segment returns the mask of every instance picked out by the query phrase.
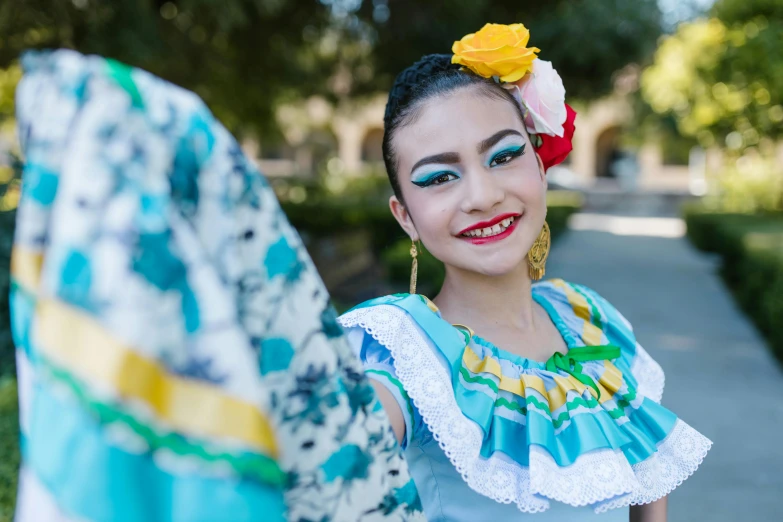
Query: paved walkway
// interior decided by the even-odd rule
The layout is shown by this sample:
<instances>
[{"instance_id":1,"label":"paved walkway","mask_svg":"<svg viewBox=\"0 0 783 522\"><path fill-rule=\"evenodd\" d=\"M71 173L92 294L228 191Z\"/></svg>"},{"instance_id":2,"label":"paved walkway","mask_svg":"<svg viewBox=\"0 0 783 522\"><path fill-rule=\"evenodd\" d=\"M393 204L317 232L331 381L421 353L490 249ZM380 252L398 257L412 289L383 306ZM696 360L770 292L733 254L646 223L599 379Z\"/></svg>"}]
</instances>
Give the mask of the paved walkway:
<instances>
[{"instance_id":1,"label":"paved walkway","mask_svg":"<svg viewBox=\"0 0 783 522\"><path fill-rule=\"evenodd\" d=\"M639 341L662 366L667 377L663 402L687 422L711 439L715 443L701 468L670 496L669 521L674 522L746 522L783 520L783 372L770 355L762 339L737 308L716 273L715 261L697 251L676 232L682 228L676 219L655 220L595 215L575 219L576 229L565 234L554 247L547 268L547 277L559 277L594 288L618 308L633 324Z\"/></svg>"}]
</instances>

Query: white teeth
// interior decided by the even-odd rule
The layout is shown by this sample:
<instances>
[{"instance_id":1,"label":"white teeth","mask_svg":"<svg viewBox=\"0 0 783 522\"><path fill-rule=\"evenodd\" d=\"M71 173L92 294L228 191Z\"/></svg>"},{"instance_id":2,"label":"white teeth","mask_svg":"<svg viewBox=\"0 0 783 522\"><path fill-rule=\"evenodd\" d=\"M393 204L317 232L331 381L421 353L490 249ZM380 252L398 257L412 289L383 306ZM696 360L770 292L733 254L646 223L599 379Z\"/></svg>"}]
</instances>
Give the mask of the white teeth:
<instances>
[{"instance_id":1,"label":"white teeth","mask_svg":"<svg viewBox=\"0 0 783 522\"><path fill-rule=\"evenodd\" d=\"M471 237L487 237L496 235L501 233L513 223L516 217L511 217L505 219L491 227L469 231L463 234L464 236Z\"/></svg>"}]
</instances>

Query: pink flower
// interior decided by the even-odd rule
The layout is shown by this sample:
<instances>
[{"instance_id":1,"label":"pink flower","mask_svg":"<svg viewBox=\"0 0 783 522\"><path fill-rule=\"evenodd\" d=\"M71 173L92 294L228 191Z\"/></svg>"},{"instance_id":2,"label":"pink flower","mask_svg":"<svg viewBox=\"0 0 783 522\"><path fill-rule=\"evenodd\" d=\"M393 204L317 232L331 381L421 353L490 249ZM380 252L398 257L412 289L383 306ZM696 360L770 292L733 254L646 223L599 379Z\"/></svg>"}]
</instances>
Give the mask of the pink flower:
<instances>
[{"instance_id":1,"label":"pink flower","mask_svg":"<svg viewBox=\"0 0 783 522\"><path fill-rule=\"evenodd\" d=\"M504 88L510 89L516 100L522 104L525 115L526 127L529 133L562 137L564 133L563 125L566 121L567 115L565 100L565 90L561 78L552 66L551 62L535 59L532 65L532 71L516 82L503 84Z\"/></svg>"}]
</instances>

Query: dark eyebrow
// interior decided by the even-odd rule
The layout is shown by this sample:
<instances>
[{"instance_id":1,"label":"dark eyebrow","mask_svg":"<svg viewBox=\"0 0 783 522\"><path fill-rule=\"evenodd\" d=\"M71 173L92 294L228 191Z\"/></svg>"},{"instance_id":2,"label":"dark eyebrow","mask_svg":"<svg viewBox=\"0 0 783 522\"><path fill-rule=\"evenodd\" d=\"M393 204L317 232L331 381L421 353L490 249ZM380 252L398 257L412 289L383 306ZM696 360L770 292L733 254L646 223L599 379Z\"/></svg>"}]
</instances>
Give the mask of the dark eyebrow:
<instances>
[{"instance_id":1,"label":"dark eyebrow","mask_svg":"<svg viewBox=\"0 0 783 522\"><path fill-rule=\"evenodd\" d=\"M459 154L452 152L442 153L426 157L420 160L415 164L411 170L411 174L418 168L424 165L431 164L438 164L442 163L449 164L455 164L460 162Z\"/></svg>"},{"instance_id":2,"label":"dark eyebrow","mask_svg":"<svg viewBox=\"0 0 783 522\"><path fill-rule=\"evenodd\" d=\"M521 133L513 129L507 129L499 131L492 136L484 140L478 145L477 149L479 154L483 154L489 149L501 140L507 136L512 135L516 135L522 137L524 136Z\"/></svg>"}]
</instances>

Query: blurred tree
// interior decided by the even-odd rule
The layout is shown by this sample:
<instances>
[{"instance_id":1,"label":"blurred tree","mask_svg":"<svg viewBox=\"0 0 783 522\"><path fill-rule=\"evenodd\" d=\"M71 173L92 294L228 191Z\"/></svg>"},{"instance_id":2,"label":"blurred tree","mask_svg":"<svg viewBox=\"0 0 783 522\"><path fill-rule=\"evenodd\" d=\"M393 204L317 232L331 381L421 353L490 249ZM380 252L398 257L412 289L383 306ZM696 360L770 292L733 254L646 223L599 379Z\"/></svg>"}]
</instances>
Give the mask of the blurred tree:
<instances>
[{"instance_id":1,"label":"blurred tree","mask_svg":"<svg viewBox=\"0 0 783 522\"><path fill-rule=\"evenodd\" d=\"M656 0L550 0L546 2L498 0L455 0L451 2L404 0L129 0L121 2L102 2L95 0L4 0L0 6L0 68L8 65L25 48L65 47L105 55L148 70L200 94L223 121L235 132L248 125L264 131L274 130L272 112L276 103L320 93L332 99L389 89L395 74L429 52L450 52L452 42L463 35L478 30L485 21L504 23L523 22L532 30L531 44L542 49L541 58L555 62L570 94L587 99L604 93L611 87L611 74L626 64L643 58L653 47L662 29Z\"/></svg>"},{"instance_id":2,"label":"blurred tree","mask_svg":"<svg viewBox=\"0 0 783 522\"><path fill-rule=\"evenodd\" d=\"M225 124L235 132L247 130L269 134L277 131L273 111L278 103L320 94L332 100L387 90L398 72L429 52L449 53L454 40L479 29L486 22L507 23L522 22L531 29L531 44L542 49L541 58L555 63L570 95L586 99L604 94L611 88L612 74L627 64L644 59L662 31L657 0L513 0L455 0L451 2L412 0L127 0L112 2L96 0L1 0L0 5L0 127L9 126L13 116L13 91L21 72L15 61L24 49L64 47L108 56L144 69L198 93ZM9 262L18 185L18 162L12 166L0 164L0 275L0 295L7 295ZM0 374L8 373L13 366L13 349L10 339L7 299L0 300Z\"/></svg>"},{"instance_id":3,"label":"blurred tree","mask_svg":"<svg viewBox=\"0 0 783 522\"><path fill-rule=\"evenodd\" d=\"M361 36L346 25L335 24L329 7L312 0L130 0L119 2L105 2L93 0L4 0L0 5L0 67L5 66L27 48L65 47L108 56L145 69L157 75L197 92L226 124L237 132L244 123L270 131L274 101L303 93L316 93L326 89L340 59L340 50L349 55L361 43Z\"/></svg>"},{"instance_id":4,"label":"blurred tree","mask_svg":"<svg viewBox=\"0 0 783 522\"><path fill-rule=\"evenodd\" d=\"M654 62L642 75L642 95L656 113L674 116L682 133L697 138L703 146L720 145L737 152L753 147L770 150L774 140L783 137L783 29L783 4L778 0L718 0L711 12L711 18L681 25L676 32L662 42L655 55Z\"/></svg>"},{"instance_id":5,"label":"blurred tree","mask_svg":"<svg viewBox=\"0 0 783 522\"><path fill-rule=\"evenodd\" d=\"M9 274L14 222L19 194L19 177L20 165L14 155L4 155L5 149L10 144L4 141L9 134L8 130L13 127L13 102L15 88L21 75L18 65L12 65L6 69L0 69L0 388L2 388L3 377L15 374L15 357L10 326L9 305L8 298L10 281ZM0 447L3 443L2 408L0 404ZM4 492L0 487L0 519L2 514L3 496ZM0 477L5 472L0 466Z\"/></svg>"},{"instance_id":6,"label":"blurred tree","mask_svg":"<svg viewBox=\"0 0 783 522\"><path fill-rule=\"evenodd\" d=\"M395 75L423 55L429 53L449 53L453 42L466 34L477 31L485 22L502 23L523 22L531 31L530 45L541 48L540 58L552 62L563 79L569 96L588 99L607 93L611 89L613 73L630 63L643 61L653 50L662 31L661 14L656 0L549 0L545 2L529 0L456 0L449 2L424 2L418 0L366 0L359 11L367 19L375 12L374 31L376 35L373 57L376 70L376 87L387 89Z\"/></svg>"}]
</instances>

